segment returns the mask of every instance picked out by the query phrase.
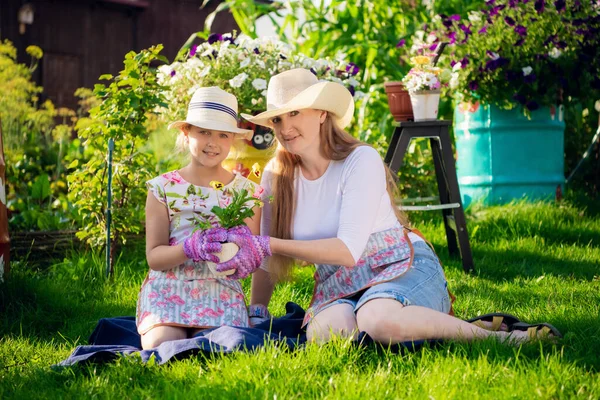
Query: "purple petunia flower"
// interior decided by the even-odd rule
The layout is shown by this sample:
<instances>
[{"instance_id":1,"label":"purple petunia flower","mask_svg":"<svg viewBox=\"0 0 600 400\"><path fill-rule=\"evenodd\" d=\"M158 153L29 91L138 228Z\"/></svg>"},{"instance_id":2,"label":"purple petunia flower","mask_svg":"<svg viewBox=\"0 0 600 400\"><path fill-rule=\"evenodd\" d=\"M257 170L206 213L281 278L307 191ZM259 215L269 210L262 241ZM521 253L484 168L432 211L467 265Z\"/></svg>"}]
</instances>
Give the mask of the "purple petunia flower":
<instances>
[{"instance_id":1,"label":"purple petunia flower","mask_svg":"<svg viewBox=\"0 0 600 400\"><path fill-rule=\"evenodd\" d=\"M485 24L478 32L479 34L483 34L487 33L487 27Z\"/></svg>"},{"instance_id":2,"label":"purple petunia flower","mask_svg":"<svg viewBox=\"0 0 600 400\"><path fill-rule=\"evenodd\" d=\"M517 25L514 30L518 34L522 37L525 37L527 34L527 28L521 25Z\"/></svg>"},{"instance_id":3,"label":"purple petunia flower","mask_svg":"<svg viewBox=\"0 0 600 400\"><path fill-rule=\"evenodd\" d=\"M197 45L195 44L193 45L192 45L189 51L189 56L192 57L196 54L197 49Z\"/></svg>"},{"instance_id":4,"label":"purple petunia flower","mask_svg":"<svg viewBox=\"0 0 600 400\"><path fill-rule=\"evenodd\" d=\"M170 73L170 76L173 77L176 75L176 71L174 70L173 69Z\"/></svg>"},{"instance_id":5,"label":"purple petunia flower","mask_svg":"<svg viewBox=\"0 0 600 400\"><path fill-rule=\"evenodd\" d=\"M530 84L536 81L536 75L534 73L530 73L529 75L524 76L523 81L526 83Z\"/></svg>"},{"instance_id":6,"label":"purple petunia flower","mask_svg":"<svg viewBox=\"0 0 600 400\"><path fill-rule=\"evenodd\" d=\"M505 23L510 26L514 26L515 24L515 20L512 18L508 16L507 15L504 19Z\"/></svg>"},{"instance_id":7,"label":"purple petunia flower","mask_svg":"<svg viewBox=\"0 0 600 400\"><path fill-rule=\"evenodd\" d=\"M470 29L471 25L467 26L464 24L460 24L459 27L466 35L468 35L472 34L471 30Z\"/></svg>"},{"instance_id":8,"label":"purple petunia flower","mask_svg":"<svg viewBox=\"0 0 600 400\"><path fill-rule=\"evenodd\" d=\"M566 4L564 0L558 0L554 2L555 7L558 12L561 12L565 10Z\"/></svg>"},{"instance_id":9,"label":"purple petunia flower","mask_svg":"<svg viewBox=\"0 0 600 400\"><path fill-rule=\"evenodd\" d=\"M507 64L508 64L508 59L500 57L499 58L487 61L486 64L485 69L490 70L488 71L493 71Z\"/></svg>"},{"instance_id":10,"label":"purple petunia flower","mask_svg":"<svg viewBox=\"0 0 600 400\"><path fill-rule=\"evenodd\" d=\"M567 47L567 43L564 41L558 41L556 44L556 45L559 49L563 49Z\"/></svg>"},{"instance_id":11,"label":"purple petunia flower","mask_svg":"<svg viewBox=\"0 0 600 400\"><path fill-rule=\"evenodd\" d=\"M525 40L524 38L520 38L517 42L515 42L514 46L517 47L521 46L523 45Z\"/></svg>"},{"instance_id":12,"label":"purple petunia flower","mask_svg":"<svg viewBox=\"0 0 600 400\"><path fill-rule=\"evenodd\" d=\"M397 43L396 48L400 48L404 46L406 42L406 40L404 39L402 39Z\"/></svg>"},{"instance_id":13,"label":"purple petunia flower","mask_svg":"<svg viewBox=\"0 0 600 400\"><path fill-rule=\"evenodd\" d=\"M538 14L540 14L544 12L545 6L545 0L535 0L534 7Z\"/></svg>"},{"instance_id":14,"label":"purple petunia flower","mask_svg":"<svg viewBox=\"0 0 600 400\"><path fill-rule=\"evenodd\" d=\"M519 103L523 105L527 102L526 98L524 95L517 93L516 92L513 96L513 99L517 101Z\"/></svg>"},{"instance_id":15,"label":"purple petunia flower","mask_svg":"<svg viewBox=\"0 0 600 400\"><path fill-rule=\"evenodd\" d=\"M466 67L469 63L469 61L468 56L466 56L460 61L461 63L461 67L462 69L466 68Z\"/></svg>"},{"instance_id":16,"label":"purple petunia flower","mask_svg":"<svg viewBox=\"0 0 600 400\"><path fill-rule=\"evenodd\" d=\"M518 0L509 0L509 4L508 2L510 8L516 8L518 5Z\"/></svg>"},{"instance_id":17,"label":"purple petunia flower","mask_svg":"<svg viewBox=\"0 0 600 400\"><path fill-rule=\"evenodd\" d=\"M494 6L495 2L495 0L486 0L486 2L485 2L487 6L491 7Z\"/></svg>"},{"instance_id":18,"label":"purple petunia flower","mask_svg":"<svg viewBox=\"0 0 600 400\"><path fill-rule=\"evenodd\" d=\"M310 72L314 74L316 77L317 75L317 73L315 69L314 68L310 68Z\"/></svg>"},{"instance_id":19,"label":"purple petunia flower","mask_svg":"<svg viewBox=\"0 0 600 400\"><path fill-rule=\"evenodd\" d=\"M260 55L260 52L258 48L254 48L253 52L258 55L259 53Z\"/></svg>"},{"instance_id":20,"label":"purple petunia flower","mask_svg":"<svg viewBox=\"0 0 600 400\"><path fill-rule=\"evenodd\" d=\"M355 93L355 87L353 86L349 86L348 89L350 92L353 97Z\"/></svg>"},{"instance_id":21,"label":"purple petunia flower","mask_svg":"<svg viewBox=\"0 0 600 400\"><path fill-rule=\"evenodd\" d=\"M531 111L537 110L539 108L539 104L537 102L533 101L529 101L526 105L527 109L529 109Z\"/></svg>"},{"instance_id":22,"label":"purple petunia flower","mask_svg":"<svg viewBox=\"0 0 600 400\"><path fill-rule=\"evenodd\" d=\"M451 68L452 68L458 63L454 60L452 60L450 63Z\"/></svg>"},{"instance_id":23,"label":"purple petunia flower","mask_svg":"<svg viewBox=\"0 0 600 400\"><path fill-rule=\"evenodd\" d=\"M456 22L460 21L461 18L460 15L456 14L449 16L449 20L454 21L458 21Z\"/></svg>"},{"instance_id":24,"label":"purple petunia flower","mask_svg":"<svg viewBox=\"0 0 600 400\"><path fill-rule=\"evenodd\" d=\"M354 76L360 71L360 69L356 64L351 62L346 67L346 72L350 73L353 77Z\"/></svg>"},{"instance_id":25,"label":"purple petunia flower","mask_svg":"<svg viewBox=\"0 0 600 400\"><path fill-rule=\"evenodd\" d=\"M479 85L478 85L477 81L471 81L468 85L469 90L474 91L478 90Z\"/></svg>"},{"instance_id":26,"label":"purple petunia flower","mask_svg":"<svg viewBox=\"0 0 600 400\"><path fill-rule=\"evenodd\" d=\"M218 41L223 41L223 38L221 34L213 33L208 38L208 43L211 44L215 43Z\"/></svg>"},{"instance_id":27,"label":"purple petunia flower","mask_svg":"<svg viewBox=\"0 0 600 400\"><path fill-rule=\"evenodd\" d=\"M447 36L449 40L449 44L454 44L456 42L457 38L457 33L455 32L450 32Z\"/></svg>"},{"instance_id":28,"label":"purple petunia flower","mask_svg":"<svg viewBox=\"0 0 600 400\"><path fill-rule=\"evenodd\" d=\"M431 51L435 51L438 46L438 43L433 43L433 44L429 46L429 50Z\"/></svg>"}]
</instances>

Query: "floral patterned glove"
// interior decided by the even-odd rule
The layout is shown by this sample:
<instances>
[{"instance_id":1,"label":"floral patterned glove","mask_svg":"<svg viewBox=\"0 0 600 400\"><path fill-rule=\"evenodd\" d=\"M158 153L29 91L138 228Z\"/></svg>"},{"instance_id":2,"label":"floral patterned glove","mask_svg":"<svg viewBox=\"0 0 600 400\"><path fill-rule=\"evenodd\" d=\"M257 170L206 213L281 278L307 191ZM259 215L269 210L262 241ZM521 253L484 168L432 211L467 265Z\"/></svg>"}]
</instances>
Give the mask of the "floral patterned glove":
<instances>
[{"instance_id":1,"label":"floral patterned glove","mask_svg":"<svg viewBox=\"0 0 600 400\"><path fill-rule=\"evenodd\" d=\"M212 228L207 230L199 230L193 233L192 236L184 240L183 249L186 256L196 262L203 261L210 261L216 263L220 262L219 258L215 255L210 253L216 253L221 251L222 247L221 242L225 242L227 239L227 230L220 228Z\"/></svg>"},{"instance_id":2,"label":"floral patterned glove","mask_svg":"<svg viewBox=\"0 0 600 400\"><path fill-rule=\"evenodd\" d=\"M237 254L231 260L217 265L216 270L220 272L233 269L237 271L233 274L227 277L231 279L241 279L247 277L259 267L264 258L271 255L270 240L269 236L263 236L253 235L247 226L240 226L229 229L227 236L227 242L235 243L240 248Z\"/></svg>"}]
</instances>

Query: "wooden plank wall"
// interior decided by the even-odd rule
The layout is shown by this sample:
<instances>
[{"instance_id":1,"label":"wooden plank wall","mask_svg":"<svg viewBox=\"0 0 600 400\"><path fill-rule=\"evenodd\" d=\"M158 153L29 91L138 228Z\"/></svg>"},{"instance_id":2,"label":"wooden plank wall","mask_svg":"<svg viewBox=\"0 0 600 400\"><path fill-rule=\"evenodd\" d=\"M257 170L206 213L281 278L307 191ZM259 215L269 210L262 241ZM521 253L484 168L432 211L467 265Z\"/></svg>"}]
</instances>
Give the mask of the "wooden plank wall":
<instances>
[{"instance_id":1,"label":"wooden plank wall","mask_svg":"<svg viewBox=\"0 0 600 400\"><path fill-rule=\"evenodd\" d=\"M100 75L107 73L115 74L121 69L124 56L130 50L139 50L161 42L165 47L164 54L172 60L181 46L193 32L202 30L206 16L215 9L219 1L212 1L206 10L200 10L201 0L33 0L0 0L0 39L10 39L18 49L20 62L30 62L24 48L34 43L43 49L45 55L35 75L36 82L44 87L44 98L50 98L57 107L64 106L73 108L77 106L73 93L78 87L93 87ZM35 9L33 25L27 25L25 34L20 34L17 16L19 8L25 3L31 3ZM236 29L235 22L229 13L221 13L213 25L213 31L221 33Z\"/></svg>"}]
</instances>

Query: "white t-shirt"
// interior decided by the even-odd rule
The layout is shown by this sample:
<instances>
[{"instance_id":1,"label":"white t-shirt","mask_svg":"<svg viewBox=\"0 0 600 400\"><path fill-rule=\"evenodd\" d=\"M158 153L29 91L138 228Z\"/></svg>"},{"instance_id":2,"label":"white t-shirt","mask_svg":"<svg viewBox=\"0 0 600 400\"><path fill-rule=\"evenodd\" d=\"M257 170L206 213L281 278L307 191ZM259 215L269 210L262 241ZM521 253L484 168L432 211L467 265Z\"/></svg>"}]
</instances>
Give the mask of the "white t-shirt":
<instances>
[{"instance_id":1,"label":"white t-shirt","mask_svg":"<svg viewBox=\"0 0 600 400\"><path fill-rule=\"evenodd\" d=\"M296 168L295 186L297 202L292 224L292 237L296 240L313 240L331 238L338 238L347 246L356 262L360 259L371 234L392 228L398 223L386 189L386 176L383 162L378 152L370 146L359 146L346 159L337 161L332 160L322 176L314 180L305 179L300 168ZM261 235L269 235L271 220L271 205L265 202L261 222ZM261 183L265 191L265 197L272 195L272 180L273 176L270 163L265 169ZM410 232L409 237L413 243L422 240L419 236Z\"/></svg>"}]
</instances>

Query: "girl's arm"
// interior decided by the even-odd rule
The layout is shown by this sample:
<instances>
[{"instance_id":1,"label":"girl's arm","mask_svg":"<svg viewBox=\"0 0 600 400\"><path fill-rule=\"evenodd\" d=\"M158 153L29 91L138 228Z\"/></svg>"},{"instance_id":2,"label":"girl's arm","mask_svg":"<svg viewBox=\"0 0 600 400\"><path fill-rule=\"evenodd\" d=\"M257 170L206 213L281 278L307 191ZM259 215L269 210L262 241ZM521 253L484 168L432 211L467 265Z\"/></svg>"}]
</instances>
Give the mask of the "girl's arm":
<instances>
[{"instance_id":1,"label":"girl's arm","mask_svg":"<svg viewBox=\"0 0 600 400\"><path fill-rule=\"evenodd\" d=\"M170 223L167 209L165 205L160 203L153 194L149 192L147 197L146 208L146 253L147 261L151 269L158 271L170 270L188 260L183 250L183 243L173 246L169 245L170 228Z\"/></svg>"},{"instance_id":2,"label":"girl's arm","mask_svg":"<svg viewBox=\"0 0 600 400\"><path fill-rule=\"evenodd\" d=\"M268 306L274 289L274 285L267 271L259 268L252 274L251 291L251 299L250 304L255 305L260 304ZM262 209L259 207L255 207L254 210L255 214L253 218L244 220L252 233L256 235L260 233L260 226Z\"/></svg>"}]
</instances>

